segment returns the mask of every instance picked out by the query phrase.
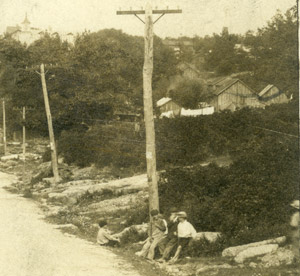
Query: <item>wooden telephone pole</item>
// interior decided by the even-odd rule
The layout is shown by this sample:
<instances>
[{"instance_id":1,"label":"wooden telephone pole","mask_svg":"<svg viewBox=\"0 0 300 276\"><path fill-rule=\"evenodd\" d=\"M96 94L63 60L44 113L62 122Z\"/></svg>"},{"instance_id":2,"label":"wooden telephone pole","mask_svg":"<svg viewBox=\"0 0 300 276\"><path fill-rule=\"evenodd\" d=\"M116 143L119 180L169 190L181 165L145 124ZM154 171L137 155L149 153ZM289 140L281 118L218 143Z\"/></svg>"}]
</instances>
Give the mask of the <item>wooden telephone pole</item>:
<instances>
[{"instance_id":1,"label":"wooden telephone pole","mask_svg":"<svg viewBox=\"0 0 300 276\"><path fill-rule=\"evenodd\" d=\"M54 133L53 129L52 120L49 102L47 89L46 84L45 73L44 68L44 64L41 64L40 68L41 70L41 74L40 72L42 85L44 100L45 106L49 132L50 144L51 153L52 167L54 178L54 180L55 184L59 182L60 178L59 179L58 164L57 155L55 143Z\"/></svg>"},{"instance_id":2,"label":"wooden telephone pole","mask_svg":"<svg viewBox=\"0 0 300 276\"><path fill-rule=\"evenodd\" d=\"M26 108L27 107L23 106L22 111L22 115L23 125L22 130L23 128L23 141L22 145L23 153L23 184L25 181L25 174L26 168L25 170L26 162L26 129L25 125L26 119Z\"/></svg>"},{"instance_id":3,"label":"wooden telephone pole","mask_svg":"<svg viewBox=\"0 0 300 276\"><path fill-rule=\"evenodd\" d=\"M7 153L7 148L6 133L6 115L5 106L5 102L3 99L2 105L3 103L2 107L3 105L3 141L4 151L4 155L8 154Z\"/></svg>"},{"instance_id":4,"label":"wooden telephone pole","mask_svg":"<svg viewBox=\"0 0 300 276\"><path fill-rule=\"evenodd\" d=\"M150 2L148 2L145 10L118 11L116 15L134 15L141 21L145 24L145 34L144 41L145 45L144 54L143 80L144 102L144 117L146 132L146 151L147 171L147 175L149 191L149 211L155 209L159 210L159 203L157 179L156 166L155 134L153 114L152 87L153 59L153 26L162 16L166 14L177 13L181 13L181 10L152 10ZM156 19L153 23L152 14L160 14L157 20ZM142 20L138 15L141 14L145 14L145 20Z\"/></svg>"},{"instance_id":5,"label":"wooden telephone pole","mask_svg":"<svg viewBox=\"0 0 300 276\"><path fill-rule=\"evenodd\" d=\"M13 110L20 111L21 111L22 115L22 128L23 134L22 149L22 153L23 169L22 180L23 178L23 183L25 183L25 179L26 165L26 125L25 127L26 121L26 111L33 110L32 108L27 108L24 106L21 108L13 108Z\"/></svg>"}]
</instances>

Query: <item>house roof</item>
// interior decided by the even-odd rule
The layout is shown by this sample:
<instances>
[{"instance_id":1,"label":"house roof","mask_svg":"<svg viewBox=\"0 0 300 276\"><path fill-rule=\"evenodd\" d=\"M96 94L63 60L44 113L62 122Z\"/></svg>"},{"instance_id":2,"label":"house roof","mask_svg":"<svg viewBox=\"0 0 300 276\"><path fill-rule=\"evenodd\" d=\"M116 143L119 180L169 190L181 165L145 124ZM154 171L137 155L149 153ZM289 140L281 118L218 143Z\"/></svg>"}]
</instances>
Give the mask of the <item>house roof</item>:
<instances>
[{"instance_id":1,"label":"house roof","mask_svg":"<svg viewBox=\"0 0 300 276\"><path fill-rule=\"evenodd\" d=\"M225 79L221 80L217 83L213 85L217 85L218 87L213 93L216 95L222 94L221 93L229 88L234 84L240 80L237 79Z\"/></svg>"},{"instance_id":2,"label":"house roof","mask_svg":"<svg viewBox=\"0 0 300 276\"><path fill-rule=\"evenodd\" d=\"M256 97L256 92L242 81L238 79L230 79L228 80L226 82L226 80L222 82L222 86L220 88L213 92L215 95L219 95L229 88L234 84L238 82L242 83L245 87L247 87Z\"/></svg>"},{"instance_id":3,"label":"house roof","mask_svg":"<svg viewBox=\"0 0 300 276\"><path fill-rule=\"evenodd\" d=\"M188 68L189 69L193 70L195 72L200 75L201 74L193 64L190 64L186 62L183 62L179 64L178 67L179 69L183 71Z\"/></svg>"},{"instance_id":4,"label":"house roof","mask_svg":"<svg viewBox=\"0 0 300 276\"><path fill-rule=\"evenodd\" d=\"M208 80L207 83L209 85L216 85L226 80L231 79L233 78L229 77L225 77L221 76L223 77L215 77Z\"/></svg>"},{"instance_id":5,"label":"house roof","mask_svg":"<svg viewBox=\"0 0 300 276\"><path fill-rule=\"evenodd\" d=\"M161 99L157 101L156 106L157 104L157 107L163 106L165 104L171 101L173 99L166 97L165 97L161 98Z\"/></svg>"},{"instance_id":6,"label":"house roof","mask_svg":"<svg viewBox=\"0 0 300 276\"><path fill-rule=\"evenodd\" d=\"M9 26L6 28L6 32L9 34L15 33L17 31L21 29L19 26Z\"/></svg>"},{"instance_id":7,"label":"house roof","mask_svg":"<svg viewBox=\"0 0 300 276\"><path fill-rule=\"evenodd\" d=\"M258 93L259 97L260 97L264 95L266 93L272 88L275 86L271 84L268 84L260 93L259 91L259 95Z\"/></svg>"}]
</instances>

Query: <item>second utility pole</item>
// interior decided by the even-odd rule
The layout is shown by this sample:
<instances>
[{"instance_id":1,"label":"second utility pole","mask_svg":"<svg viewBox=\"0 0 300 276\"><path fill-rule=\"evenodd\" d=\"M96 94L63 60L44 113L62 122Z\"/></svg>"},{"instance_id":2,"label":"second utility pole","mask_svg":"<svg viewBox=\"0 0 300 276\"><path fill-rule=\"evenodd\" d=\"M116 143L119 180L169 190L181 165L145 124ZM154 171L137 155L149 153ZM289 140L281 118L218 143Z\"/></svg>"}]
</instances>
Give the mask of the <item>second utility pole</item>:
<instances>
[{"instance_id":1,"label":"second utility pole","mask_svg":"<svg viewBox=\"0 0 300 276\"><path fill-rule=\"evenodd\" d=\"M48 125L49 134L50 142L51 157L52 163L52 167L54 178L55 185L59 182L58 163L56 150L54 134L51 115L49 102L47 89L46 84L44 66L44 64L41 64L41 74L40 72L41 78L42 86L44 98L46 113Z\"/></svg>"},{"instance_id":2,"label":"second utility pole","mask_svg":"<svg viewBox=\"0 0 300 276\"><path fill-rule=\"evenodd\" d=\"M5 104L5 100L3 100L3 141L4 151L4 155L8 154L7 153L7 147L6 132L6 119Z\"/></svg>"}]
</instances>

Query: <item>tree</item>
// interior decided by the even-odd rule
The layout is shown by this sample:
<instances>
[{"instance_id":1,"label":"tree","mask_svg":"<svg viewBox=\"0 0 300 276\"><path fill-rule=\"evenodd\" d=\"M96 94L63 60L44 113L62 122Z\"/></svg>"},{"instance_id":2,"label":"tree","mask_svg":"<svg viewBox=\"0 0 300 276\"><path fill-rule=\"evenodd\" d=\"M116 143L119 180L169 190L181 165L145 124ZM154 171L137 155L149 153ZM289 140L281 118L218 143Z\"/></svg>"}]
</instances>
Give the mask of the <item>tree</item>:
<instances>
[{"instance_id":1,"label":"tree","mask_svg":"<svg viewBox=\"0 0 300 276\"><path fill-rule=\"evenodd\" d=\"M184 80L179 83L175 89L170 91L170 97L176 102L185 108L189 108L194 109L198 107L198 103L204 101L206 102L208 94L204 93L203 85L200 81L196 80Z\"/></svg>"},{"instance_id":2,"label":"tree","mask_svg":"<svg viewBox=\"0 0 300 276\"><path fill-rule=\"evenodd\" d=\"M298 69L297 30L297 9L295 5L283 15L281 13L277 13L270 22L268 22L267 26L258 30L256 37L250 36L248 33L247 42L252 48L252 53L255 58L255 63L254 78L260 81L275 84L280 89L289 95L292 94L296 97L298 96L297 88L298 76Z\"/></svg>"}]
</instances>

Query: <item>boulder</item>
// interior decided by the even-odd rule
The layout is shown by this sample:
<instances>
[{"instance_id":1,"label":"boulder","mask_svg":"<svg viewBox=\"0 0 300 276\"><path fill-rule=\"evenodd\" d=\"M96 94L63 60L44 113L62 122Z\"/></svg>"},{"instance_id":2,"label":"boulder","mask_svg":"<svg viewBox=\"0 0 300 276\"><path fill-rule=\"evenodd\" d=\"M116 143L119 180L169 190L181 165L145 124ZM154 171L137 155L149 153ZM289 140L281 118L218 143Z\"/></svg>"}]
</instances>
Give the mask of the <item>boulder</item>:
<instances>
[{"instance_id":1,"label":"boulder","mask_svg":"<svg viewBox=\"0 0 300 276\"><path fill-rule=\"evenodd\" d=\"M2 156L1 158L1 161L16 160L20 159L19 158L19 155L17 154L13 154L11 155Z\"/></svg>"},{"instance_id":2,"label":"boulder","mask_svg":"<svg viewBox=\"0 0 300 276\"><path fill-rule=\"evenodd\" d=\"M261 265L264 267L274 267L284 265L288 265L292 264L295 258L295 256L293 252L292 251L285 248L279 248L277 251L270 253L262 257L261 261L262 263Z\"/></svg>"},{"instance_id":3,"label":"boulder","mask_svg":"<svg viewBox=\"0 0 300 276\"><path fill-rule=\"evenodd\" d=\"M18 161L13 160L9 160L7 161L6 162L7 166L9 167L13 167L17 165L18 165Z\"/></svg>"},{"instance_id":4,"label":"boulder","mask_svg":"<svg viewBox=\"0 0 300 276\"><path fill-rule=\"evenodd\" d=\"M52 171L52 167L51 162L44 162L38 166L36 170L36 174L32 177L31 183L33 184L37 183L43 179L49 177L53 175Z\"/></svg>"},{"instance_id":5,"label":"boulder","mask_svg":"<svg viewBox=\"0 0 300 276\"><path fill-rule=\"evenodd\" d=\"M57 229L70 230L74 231L78 230L78 227L72 224L64 224L62 225L55 225L54 228Z\"/></svg>"},{"instance_id":6,"label":"boulder","mask_svg":"<svg viewBox=\"0 0 300 276\"><path fill-rule=\"evenodd\" d=\"M148 228L148 224L146 222L145 224L137 225L133 225L124 229L123 231L114 235L116 237L121 239L128 236L130 234L134 234L140 236L145 235L143 234L147 233Z\"/></svg>"},{"instance_id":7,"label":"boulder","mask_svg":"<svg viewBox=\"0 0 300 276\"><path fill-rule=\"evenodd\" d=\"M61 203L65 205L73 205L77 203L77 198L74 196L66 196L65 194L61 193L49 193L48 196L49 201L52 202L56 202Z\"/></svg>"},{"instance_id":8,"label":"boulder","mask_svg":"<svg viewBox=\"0 0 300 276\"><path fill-rule=\"evenodd\" d=\"M238 246L232 247L227 248L223 250L222 255L224 257L234 257L238 255L239 253L248 248L253 247L270 244L281 244L285 242L286 241L286 237L284 236L273 239L271 239L259 242L252 243Z\"/></svg>"},{"instance_id":9,"label":"boulder","mask_svg":"<svg viewBox=\"0 0 300 276\"><path fill-rule=\"evenodd\" d=\"M205 266L198 269L197 268L196 275L196 276L205 275L209 275L205 273L208 271L213 270L225 269L229 269L234 268L234 267L228 264L224 264L220 265L205 265ZM204 273L206 274L203 274Z\"/></svg>"},{"instance_id":10,"label":"boulder","mask_svg":"<svg viewBox=\"0 0 300 276\"><path fill-rule=\"evenodd\" d=\"M43 183L45 183L46 186L53 186L55 184L54 177L47 177L49 178L44 178L42 179Z\"/></svg>"},{"instance_id":11,"label":"boulder","mask_svg":"<svg viewBox=\"0 0 300 276\"><path fill-rule=\"evenodd\" d=\"M37 160L42 158L42 156L38 154L30 153L26 153L25 156L26 159L33 160ZM20 155L20 158L22 158L22 155Z\"/></svg>"},{"instance_id":12,"label":"boulder","mask_svg":"<svg viewBox=\"0 0 300 276\"><path fill-rule=\"evenodd\" d=\"M221 237L221 233L219 232L198 232L194 238L194 240L198 240L205 239L212 243L217 241L217 239Z\"/></svg>"},{"instance_id":13,"label":"boulder","mask_svg":"<svg viewBox=\"0 0 300 276\"><path fill-rule=\"evenodd\" d=\"M48 206L49 210L46 215L47 217L56 216L60 214L65 214L69 211L64 207L56 206Z\"/></svg>"},{"instance_id":14,"label":"boulder","mask_svg":"<svg viewBox=\"0 0 300 276\"><path fill-rule=\"evenodd\" d=\"M240 263L242 263L247 259L263 255L274 252L279 248L278 244L265 244L267 245L262 245L248 248L242 251L234 258L235 262Z\"/></svg>"}]
</instances>

